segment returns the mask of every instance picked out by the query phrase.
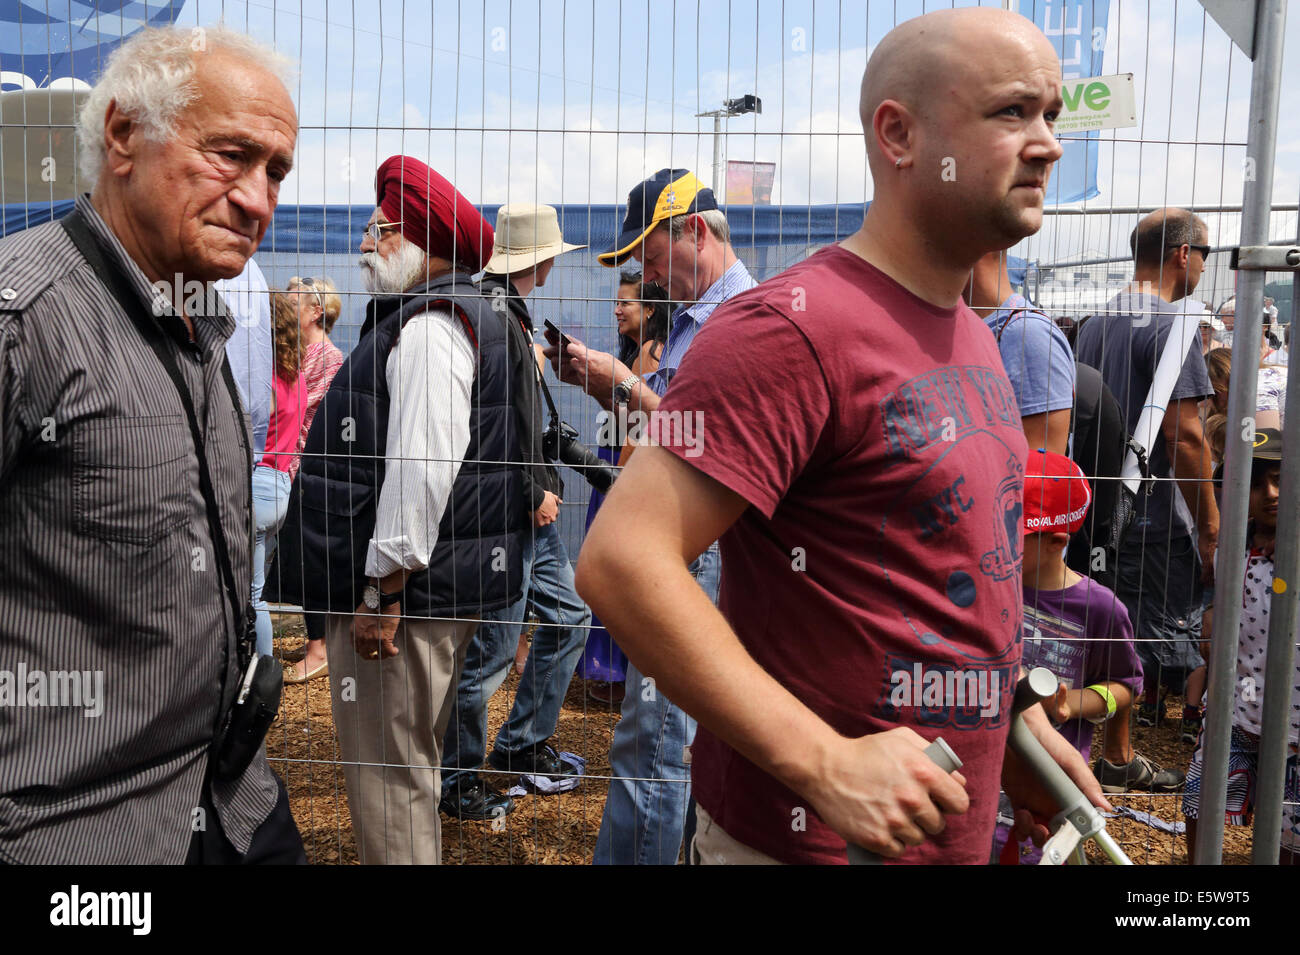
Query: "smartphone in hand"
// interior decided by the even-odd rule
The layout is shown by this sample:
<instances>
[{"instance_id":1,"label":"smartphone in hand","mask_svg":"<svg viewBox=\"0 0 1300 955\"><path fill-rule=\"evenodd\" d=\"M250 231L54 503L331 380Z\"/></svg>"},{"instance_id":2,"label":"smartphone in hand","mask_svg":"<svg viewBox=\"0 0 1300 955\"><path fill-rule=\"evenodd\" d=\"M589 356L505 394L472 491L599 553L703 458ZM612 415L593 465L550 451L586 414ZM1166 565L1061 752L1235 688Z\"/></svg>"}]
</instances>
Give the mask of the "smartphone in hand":
<instances>
[{"instance_id":1,"label":"smartphone in hand","mask_svg":"<svg viewBox=\"0 0 1300 955\"><path fill-rule=\"evenodd\" d=\"M553 323L548 319L544 321L545 327L552 333L557 342L566 345L573 345L575 340L566 335Z\"/></svg>"}]
</instances>

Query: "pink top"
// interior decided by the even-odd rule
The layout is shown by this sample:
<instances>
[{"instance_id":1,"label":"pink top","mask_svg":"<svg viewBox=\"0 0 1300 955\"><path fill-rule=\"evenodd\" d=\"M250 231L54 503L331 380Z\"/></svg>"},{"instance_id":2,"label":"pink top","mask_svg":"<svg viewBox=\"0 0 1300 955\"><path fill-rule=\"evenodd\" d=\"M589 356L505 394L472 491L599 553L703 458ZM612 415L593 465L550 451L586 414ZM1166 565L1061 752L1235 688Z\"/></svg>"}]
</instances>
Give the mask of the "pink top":
<instances>
[{"instance_id":1,"label":"pink top","mask_svg":"<svg viewBox=\"0 0 1300 955\"><path fill-rule=\"evenodd\" d=\"M274 405L270 418L266 440L265 454L260 464L292 474L298 459L298 437L301 430L301 420L306 408L307 398L304 376L300 373L294 381L288 382L278 373L272 373Z\"/></svg>"},{"instance_id":2,"label":"pink top","mask_svg":"<svg viewBox=\"0 0 1300 955\"><path fill-rule=\"evenodd\" d=\"M306 389L306 407L296 448L299 453L303 450L315 413L335 376L344 361L339 349L327 339L309 346L304 355L301 367ZM294 456L289 471L291 477L295 477L300 463L300 457Z\"/></svg>"}]
</instances>

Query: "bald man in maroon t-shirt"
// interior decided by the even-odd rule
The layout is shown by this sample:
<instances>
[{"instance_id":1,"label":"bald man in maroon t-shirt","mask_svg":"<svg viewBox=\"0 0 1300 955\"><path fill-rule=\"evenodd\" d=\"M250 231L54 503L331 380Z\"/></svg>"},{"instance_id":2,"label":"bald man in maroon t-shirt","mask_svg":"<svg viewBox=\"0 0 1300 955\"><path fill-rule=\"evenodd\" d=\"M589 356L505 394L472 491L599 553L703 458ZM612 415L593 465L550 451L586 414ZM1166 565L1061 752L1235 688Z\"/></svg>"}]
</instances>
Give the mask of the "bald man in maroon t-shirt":
<instances>
[{"instance_id":1,"label":"bald man in maroon t-shirt","mask_svg":"<svg viewBox=\"0 0 1300 955\"><path fill-rule=\"evenodd\" d=\"M929 14L898 26L877 46L864 77L860 108L876 192L861 231L720 307L697 339L661 405L660 443L635 454L591 528L577 567L578 590L642 670L700 723L691 766L700 824L691 857L700 862L844 862L846 840L907 862L982 863L988 858L1020 650L1022 485L1027 448L1019 412L992 335L960 297L976 260L1038 231L1050 165L1062 154L1051 127L1060 106L1060 65L1048 40L1025 18L1002 10L971 8ZM1041 740L1095 802L1105 803L1086 764L1035 707L1027 718ZM719 610L695 588L685 567L719 537L725 566ZM945 774L922 754L927 741L941 734L965 763L961 772ZM1003 784L1025 809L1047 810L1040 792L1009 770ZM675 442L672 415L702 414L702 441Z\"/></svg>"}]
</instances>

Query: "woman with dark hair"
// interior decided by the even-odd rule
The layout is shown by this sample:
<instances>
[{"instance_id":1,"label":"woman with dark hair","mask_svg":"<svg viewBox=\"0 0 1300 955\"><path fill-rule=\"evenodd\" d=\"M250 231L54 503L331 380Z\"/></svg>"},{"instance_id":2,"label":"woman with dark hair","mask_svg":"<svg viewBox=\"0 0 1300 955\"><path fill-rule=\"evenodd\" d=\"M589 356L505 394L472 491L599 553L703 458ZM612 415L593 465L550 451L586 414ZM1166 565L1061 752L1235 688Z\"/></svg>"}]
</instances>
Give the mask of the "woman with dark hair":
<instances>
[{"instance_id":1,"label":"woman with dark hair","mask_svg":"<svg viewBox=\"0 0 1300 955\"><path fill-rule=\"evenodd\" d=\"M621 273L614 311L619 337L618 359L634 372L644 377L657 369L660 355L667 340L670 312L666 291L655 285L643 283L640 271L630 270Z\"/></svg>"},{"instance_id":2,"label":"woman with dark hair","mask_svg":"<svg viewBox=\"0 0 1300 955\"><path fill-rule=\"evenodd\" d=\"M256 614L257 649L260 654L272 653L272 626L267 605L262 596L267 567L274 552L276 534L285 521L291 484L290 469L297 456L297 444L306 403L306 387L301 371L300 324L296 300L284 293L276 292L271 294L274 362L272 381L272 407L263 457L254 468L252 479L252 498L256 532L253 565L252 595Z\"/></svg>"},{"instance_id":3,"label":"woman with dark hair","mask_svg":"<svg viewBox=\"0 0 1300 955\"><path fill-rule=\"evenodd\" d=\"M619 338L618 359L633 372L644 378L656 370L667 338L671 311L666 290L644 282L640 271L629 270L621 273L614 310ZM589 695L598 702L614 705L623 699L626 657L593 615L592 628L578 673L589 683ZM602 443L596 453L609 463L619 463L623 449L623 437L617 427L605 428L598 423L598 434L616 436L616 440ZM586 524L589 528L603 499L603 494L592 491Z\"/></svg>"}]
</instances>

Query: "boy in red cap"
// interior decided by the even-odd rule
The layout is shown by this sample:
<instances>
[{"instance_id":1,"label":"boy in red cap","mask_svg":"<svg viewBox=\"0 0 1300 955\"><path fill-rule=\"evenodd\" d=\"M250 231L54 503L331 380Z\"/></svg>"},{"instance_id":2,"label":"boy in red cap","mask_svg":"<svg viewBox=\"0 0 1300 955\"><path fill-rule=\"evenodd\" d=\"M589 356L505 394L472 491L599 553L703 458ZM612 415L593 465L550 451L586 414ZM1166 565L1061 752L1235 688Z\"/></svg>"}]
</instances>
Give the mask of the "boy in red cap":
<instances>
[{"instance_id":1,"label":"boy in red cap","mask_svg":"<svg viewBox=\"0 0 1300 955\"><path fill-rule=\"evenodd\" d=\"M1029 453L1024 481L1024 533L1023 566L1024 618L1022 668L1047 667L1061 680L1058 695L1042 704L1060 731L1088 760L1096 724L1107 723L1103 752L1094 769L1106 792L1118 793L1130 788L1166 790L1182 786L1181 774L1155 768L1148 759L1131 751L1127 720L1134 698L1142 688L1143 669L1135 651L1128 611L1109 588L1070 569L1064 559L1071 535L1080 529L1091 502L1091 490L1085 475L1069 457L1040 449ZM1010 828L1010 806L1003 796L994 848L1002 850Z\"/></svg>"},{"instance_id":2,"label":"boy in red cap","mask_svg":"<svg viewBox=\"0 0 1300 955\"><path fill-rule=\"evenodd\" d=\"M1133 628L1126 608L1110 589L1065 567L1064 555L1070 536L1080 529L1092 497L1086 477L1072 458L1041 450L1031 453L1026 474L1024 564L1025 640L1022 667L1047 666L1062 680L1063 690L1047 708L1054 721L1063 725L1062 732L1088 759L1094 724L1107 723L1103 750L1093 768L1106 793L1122 793L1128 790L1167 792L1180 790L1185 777L1178 771L1161 769L1130 748L1128 715L1135 695L1142 689L1142 666L1136 654Z\"/></svg>"}]
</instances>

